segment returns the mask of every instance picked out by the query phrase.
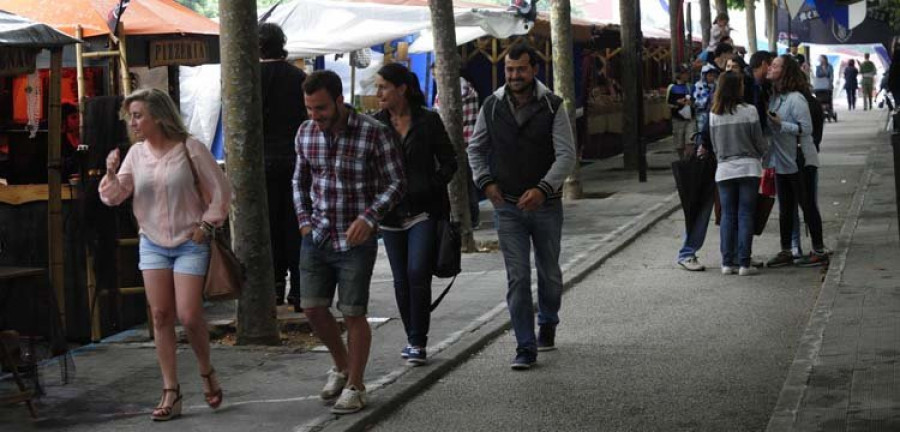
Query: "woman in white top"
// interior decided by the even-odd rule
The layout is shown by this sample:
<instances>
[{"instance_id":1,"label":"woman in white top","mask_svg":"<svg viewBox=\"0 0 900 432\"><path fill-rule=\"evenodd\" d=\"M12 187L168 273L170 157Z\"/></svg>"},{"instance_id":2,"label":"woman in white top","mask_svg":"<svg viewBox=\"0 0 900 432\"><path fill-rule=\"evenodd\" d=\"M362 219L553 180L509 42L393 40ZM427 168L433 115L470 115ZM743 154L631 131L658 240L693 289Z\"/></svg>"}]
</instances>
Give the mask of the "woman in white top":
<instances>
[{"instance_id":1,"label":"woman in white top","mask_svg":"<svg viewBox=\"0 0 900 432\"><path fill-rule=\"evenodd\" d=\"M231 194L230 186L205 145L190 137L172 100L166 93L156 89L136 91L125 98L122 109L134 138L142 140L131 147L120 167L119 150L112 150L107 159L107 172L99 187L101 201L113 207L133 196L133 209L140 231L139 262L153 319L156 352L163 378L163 395L150 417L156 421L169 420L181 414L182 400L176 370L176 342L174 328L176 313L185 330L198 361L207 404L214 409L222 403L223 394L210 361L209 336L203 312L202 290L209 260L209 236L214 228L222 225L227 216ZM194 163L195 173L188 158Z\"/></svg>"},{"instance_id":2,"label":"woman in white top","mask_svg":"<svg viewBox=\"0 0 900 432\"><path fill-rule=\"evenodd\" d=\"M768 146L762 132L758 113L755 107L743 102L744 75L730 70L719 77L710 115L710 137L718 161L716 176L722 212L720 228L722 263L722 274L738 273L743 276L755 273L756 269L751 266L752 243L756 202L762 169L761 160Z\"/></svg>"}]
</instances>

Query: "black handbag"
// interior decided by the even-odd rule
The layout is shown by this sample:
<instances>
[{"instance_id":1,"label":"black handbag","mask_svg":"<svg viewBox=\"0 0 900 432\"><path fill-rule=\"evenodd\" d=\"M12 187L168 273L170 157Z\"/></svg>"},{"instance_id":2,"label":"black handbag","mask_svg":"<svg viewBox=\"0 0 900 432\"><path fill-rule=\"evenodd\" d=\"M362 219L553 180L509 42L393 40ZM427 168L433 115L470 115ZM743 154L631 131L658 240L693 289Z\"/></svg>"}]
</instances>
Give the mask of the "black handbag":
<instances>
[{"instance_id":1,"label":"black handbag","mask_svg":"<svg viewBox=\"0 0 900 432\"><path fill-rule=\"evenodd\" d=\"M440 278L453 278L437 299L431 305L429 309L433 311L440 303L454 284L456 277L461 271L461 235L458 222L451 222L449 218L441 218L436 223L436 250L434 255L435 259L433 267L433 275Z\"/></svg>"}]
</instances>

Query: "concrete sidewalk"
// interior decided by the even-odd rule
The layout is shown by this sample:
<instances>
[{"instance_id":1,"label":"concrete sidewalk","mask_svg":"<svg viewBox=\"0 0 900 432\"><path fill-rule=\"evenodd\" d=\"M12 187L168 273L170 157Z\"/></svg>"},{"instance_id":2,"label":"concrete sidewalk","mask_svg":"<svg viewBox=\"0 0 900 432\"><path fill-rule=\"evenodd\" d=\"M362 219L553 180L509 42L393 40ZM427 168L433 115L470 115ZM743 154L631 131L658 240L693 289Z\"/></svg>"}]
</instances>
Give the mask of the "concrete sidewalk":
<instances>
[{"instance_id":1,"label":"concrete sidewalk","mask_svg":"<svg viewBox=\"0 0 900 432\"><path fill-rule=\"evenodd\" d=\"M884 135L876 142L861 179L849 214L844 223L831 266L767 430L771 432L792 431L900 431L900 270L896 200L892 151L888 136Z\"/></svg>"},{"instance_id":2,"label":"concrete sidewalk","mask_svg":"<svg viewBox=\"0 0 900 432\"><path fill-rule=\"evenodd\" d=\"M494 252L463 255L463 270L453 289L433 315L428 367L410 368L398 357L406 338L397 315L388 261L381 249L372 283L370 313L373 323L373 344L366 376L372 408L338 421L317 398L331 361L327 353L283 347L247 347L213 346L213 359L225 392L225 406L213 414L204 404L195 360L188 346L180 344L178 354L180 379L185 400L185 415L171 426L186 430L244 431L253 428L261 430L317 430L328 425L336 429L380 414L379 407L389 407L409 397L438 378L504 330L508 324L505 306L506 277L501 254ZM61 386L50 384L38 407L41 419L30 421L23 406L0 407L0 424L13 426L14 430L58 429L99 431L148 430L157 426L148 421L149 413L158 400L161 384L153 347L144 330L137 329L75 351L74 359L78 374L73 384ZM562 264L567 285L572 285L655 223L679 208L669 164L675 157L668 139L650 145L648 183L638 183L636 172L623 171L621 157L588 163L581 173L587 199L565 203ZM489 205L482 203L482 227L475 235L482 242L496 241L496 233L490 226L492 216ZM209 310L211 319L230 319L232 311L217 304ZM50 378L59 373L52 364L45 367L44 376ZM435 280L434 291L443 288L445 281Z\"/></svg>"}]
</instances>

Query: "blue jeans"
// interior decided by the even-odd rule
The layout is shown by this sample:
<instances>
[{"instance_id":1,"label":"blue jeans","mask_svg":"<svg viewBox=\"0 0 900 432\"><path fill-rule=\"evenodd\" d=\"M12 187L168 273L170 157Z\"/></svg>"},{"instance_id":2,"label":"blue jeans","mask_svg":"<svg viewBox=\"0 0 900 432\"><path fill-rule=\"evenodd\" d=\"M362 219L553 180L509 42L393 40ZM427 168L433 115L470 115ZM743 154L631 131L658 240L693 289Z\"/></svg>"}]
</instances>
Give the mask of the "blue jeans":
<instances>
[{"instance_id":1,"label":"blue jeans","mask_svg":"<svg viewBox=\"0 0 900 432\"><path fill-rule=\"evenodd\" d=\"M537 350L535 330L534 305L531 288L531 266L530 262L531 248L533 244L538 280L538 316L537 320L539 325L556 325L559 321L558 312L561 305L562 285L562 274L559 262L563 218L562 203L558 198L546 202L537 210L528 212L518 209L515 204L506 202L495 208L494 214L501 250L503 254L507 273L508 286L507 297L508 308L517 341L517 351L527 351L536 356Z\"/></svg>"},{"instance_id":2,"label":"blue jeans","mask_svg":"<svg viewBox=\"0 0 900 432\"><path fill-rule=\"evenodd\" d=\"M685 231L682 248L678 252L677 262L680 262L696 255L704 243L714 203L714 199L711 195L708 200L702 204L701 208L696 220L690 230Z\"/></svg>"},{"instance_id":3,"label":"blue jeans","mask_svg":"<svg viewBox=\"0 0 900 432\"><path fill-rule=\"evenodd\" d=\"M430 323L430 308L432 297L431 288L436 236L436 223L432 218L414 225L405 231L382 231L385 248L388 256L393 276L396 301L407 336L409 346L426 347Z\"/></svg>"},{"instance_id":4,"label":"blue jeans","mask_svg":"<svg viewBox=\"0 0 900 432\"><path fill-rule=\"evenodd\" d=\"M722 256L722 266L735 267L733 266L751 267L752 241L754 233L754 217L759 184L759 177L743 177L717 182L720 199L722 215L720 225L720 248Z\"/></svg>"}]
</instances>

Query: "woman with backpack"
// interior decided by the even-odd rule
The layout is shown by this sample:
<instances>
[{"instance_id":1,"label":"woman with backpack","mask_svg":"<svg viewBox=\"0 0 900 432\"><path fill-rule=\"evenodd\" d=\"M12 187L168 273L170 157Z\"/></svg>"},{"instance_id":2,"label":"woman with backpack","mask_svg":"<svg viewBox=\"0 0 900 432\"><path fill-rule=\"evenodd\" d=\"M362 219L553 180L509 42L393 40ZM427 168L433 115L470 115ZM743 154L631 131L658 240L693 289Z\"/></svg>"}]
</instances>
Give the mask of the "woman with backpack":
<instances>
[{"instance_id":1,"label":"woman with backpack","mask_svg":"<svg viewBox=\"0 0 900 432\"><path fill-rule=\"evenodd\" d=\"M804 219L809 227L813 249L809 255L800 259L798 266L815 266L827 263L828 257L824 244L822 221L816 201L819 159L812 137L813 125L809 105L803 92L809 94L809 85L806 77L795 60L790 55L783 55L774 59L768 70L767 77L773 84L774 93L770 100L768 114L772 132L770 150L769 167L775 169L779 212L781 252L766 264L772 268L794 264L791 248L791 238L794 216L798 204L803 209Z\"/></svg>"}]
</instances>

